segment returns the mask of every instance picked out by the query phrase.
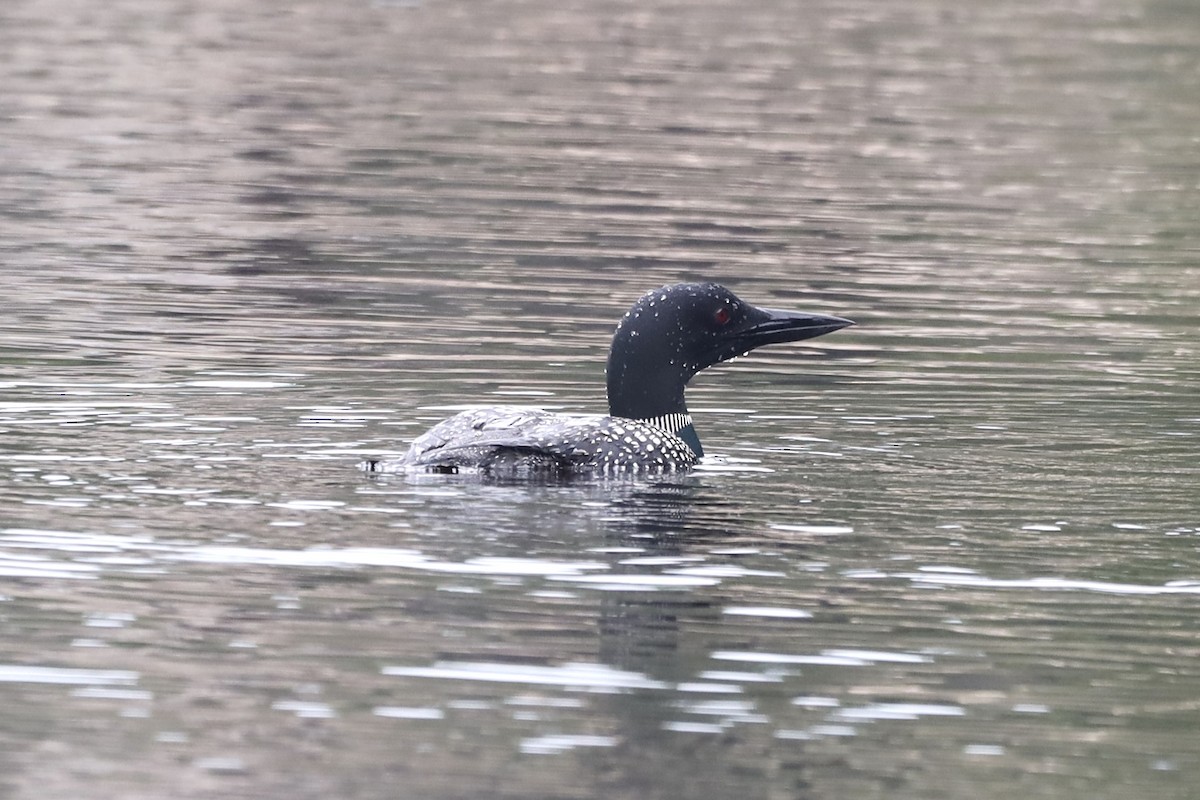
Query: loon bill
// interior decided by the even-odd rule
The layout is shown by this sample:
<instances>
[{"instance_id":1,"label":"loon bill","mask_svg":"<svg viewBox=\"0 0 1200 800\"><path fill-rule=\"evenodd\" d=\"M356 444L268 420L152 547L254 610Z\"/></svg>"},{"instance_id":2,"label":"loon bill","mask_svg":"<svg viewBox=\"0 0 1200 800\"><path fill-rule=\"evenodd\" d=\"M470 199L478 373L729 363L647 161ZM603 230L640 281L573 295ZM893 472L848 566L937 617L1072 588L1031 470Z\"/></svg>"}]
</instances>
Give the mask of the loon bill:
<instances>
[{"instance_id":1,"label":"loon bill","mask_svg":"<svg viewBox=\"0 0 1200 800\"><path fill-rule=\"evenodd\" d=\"M685 283L661 287L642 295L616 327L607 363L608 416L567 414L513 407L469 409L440 423L413 441L409 451L397 460L367 460L362 467L370 472L477 472L499 476L658 474L688 470L705 454L684 401L685 385L701 370L765 345L799 341L820 336L854 324L840 317L756 308L717 283Z\"/></svg>"}]
</instances>

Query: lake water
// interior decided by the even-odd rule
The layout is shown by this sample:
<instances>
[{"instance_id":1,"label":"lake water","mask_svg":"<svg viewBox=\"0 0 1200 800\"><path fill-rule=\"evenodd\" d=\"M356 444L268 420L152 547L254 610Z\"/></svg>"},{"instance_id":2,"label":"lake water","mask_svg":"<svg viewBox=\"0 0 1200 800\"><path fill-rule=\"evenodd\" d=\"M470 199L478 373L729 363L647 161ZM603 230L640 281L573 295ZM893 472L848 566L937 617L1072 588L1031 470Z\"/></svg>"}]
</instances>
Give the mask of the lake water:
<instances>
[{"instance_id":1,"label":"lake water","mask_svg":"<svg viewBox=\"0 0 1200 800\"><path fill-rule=\"evenodd\" d=\"M9 798L914 798L1195 798L1200 780L1200 331L1200 6L1177 0L623 2L314 2L10 0L0 12L0 682L0 797ZM688 400L712 459L692 475L654 481L522 485L440 476L366 476L355 466L364 456L404 449L407 440L463 404L500 402L603 412L603 363L614 322L644 289L696 278L724 281L751 302L849 316L859 325L813 342L768 348L697 377Z\"/></svg>"}]
</instances>

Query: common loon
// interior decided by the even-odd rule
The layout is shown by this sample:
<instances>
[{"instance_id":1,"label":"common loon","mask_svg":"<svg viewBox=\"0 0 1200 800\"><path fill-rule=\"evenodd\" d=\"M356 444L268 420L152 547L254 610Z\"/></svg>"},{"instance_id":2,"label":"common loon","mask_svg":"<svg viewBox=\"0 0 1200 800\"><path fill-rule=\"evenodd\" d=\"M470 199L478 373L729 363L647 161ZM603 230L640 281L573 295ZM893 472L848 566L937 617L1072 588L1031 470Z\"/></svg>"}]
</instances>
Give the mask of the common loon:
<instances>
[{"instance_id":1,"label":"common loon","mask_svg":"<svg viewBox=\"0 0 1200 800\"><path fill-rule=\"evenodd\" d=\"M685 470L697 463L704 453L684 400L684 387L697 372L761 346L816 338L854 323L843 318L754 307L717 283L682 283L659 288L642 295L616 327L607 363L607 393L610 415L576 415L512 407L492 407L465 411L444 421L416 439L403 457L392 460L369 460L362 465L368 472L477 472L499 476L666 473Z\"/></svg>"}]
</instances>

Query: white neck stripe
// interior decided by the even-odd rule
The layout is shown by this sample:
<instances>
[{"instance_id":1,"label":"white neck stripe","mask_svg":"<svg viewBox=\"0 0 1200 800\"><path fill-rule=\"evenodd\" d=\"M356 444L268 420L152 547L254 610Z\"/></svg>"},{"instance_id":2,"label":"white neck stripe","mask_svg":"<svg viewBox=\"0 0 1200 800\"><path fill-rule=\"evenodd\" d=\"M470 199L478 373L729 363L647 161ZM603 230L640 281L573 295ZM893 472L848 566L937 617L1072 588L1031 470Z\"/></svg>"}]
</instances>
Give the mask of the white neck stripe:
<instances>
[{"instance_id":1,"label":"white neck stripe","mask_svg":"<svg viewBox=\"0 0 1200 800\"><path fill-rule=\"evenodd\" d=\"M693 423L692 417L687 413L671 413L667 414L640 420L640 421L665 431L672 434L676 434L680 431Z\"/></svg>"}]
</instances>

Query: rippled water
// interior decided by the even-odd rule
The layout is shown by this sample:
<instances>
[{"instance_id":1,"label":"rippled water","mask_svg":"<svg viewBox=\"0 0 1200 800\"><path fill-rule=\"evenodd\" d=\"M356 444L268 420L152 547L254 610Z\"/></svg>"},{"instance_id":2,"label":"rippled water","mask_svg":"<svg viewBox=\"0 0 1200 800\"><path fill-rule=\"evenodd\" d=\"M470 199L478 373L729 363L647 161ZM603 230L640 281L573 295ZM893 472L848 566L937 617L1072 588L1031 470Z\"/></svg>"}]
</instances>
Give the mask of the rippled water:
<instances>
[{"instance_id":1,"label":"rippled water","mask_svg":"<svg viewBox=\"0 0 1200 800\"><path fill-rule=\"evenodd\" d=\"M14 2L0 6L0 271L5 275L0 344L0 796L16 798L900 797L1193 798L1200 780L1199 506L1200 108L1200 13L1188 2L1005 2L977 7L937 0L725 3L189 2ZM750 301L848 316L860 325L808 344L774 347L697 377L688 400L712 459L693 474L662 481L520 485L447 477L364 476L354 465L365 455L391 451L464 402L503 402L600 412L607 338L623 309L649 286L701 278L725 281Z\"/></svg>"}]
</instances>

